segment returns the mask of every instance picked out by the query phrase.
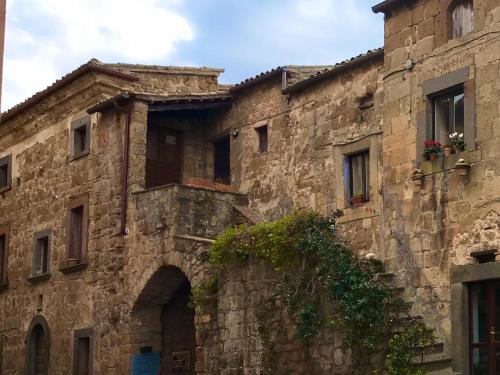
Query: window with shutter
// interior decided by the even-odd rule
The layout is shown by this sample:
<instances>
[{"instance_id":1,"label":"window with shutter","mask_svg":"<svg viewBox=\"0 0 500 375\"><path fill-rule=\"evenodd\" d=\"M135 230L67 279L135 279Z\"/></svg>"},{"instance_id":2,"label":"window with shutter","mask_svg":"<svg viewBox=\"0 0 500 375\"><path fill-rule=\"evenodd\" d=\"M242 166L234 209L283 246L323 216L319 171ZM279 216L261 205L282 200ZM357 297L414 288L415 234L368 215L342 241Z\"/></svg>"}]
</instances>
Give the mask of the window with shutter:
<instances>
[{"instance_id":1,"label":"window with shutter","mask_svg":"<svg viewBox=\"0 0 500 375\"><path fill-rule=\"evenodd\" d=\"M0 192L2 192L10 189L11 187L11 178L12 180L11 172L11 155L9 155L2 158L0 158Z\"/></svg>"},{"instance_id":2,"label":"window with shutter","mask_svg":"<svg viewBox=\"0 0 500 375\"><path fill-rule=\"evenodd\" d=\"M450 13L451 31L451 38L460 38L473 31L473 5L472 1L468 0L457 0L451 4L449 12Z\"/></svg>"},{"instance_id":3,"label":"window with shutter","mask_svg":"<svg viewBox=\"0 0 500 375\"><path fill-rule=\"evenodd\" d=\"M91 120L90 116L86 116L76 120L71 123L70 132L70 160L74 160L86 155L90 152L90 142Z\"/></svg>"},{"instance_id":4,"label":"window with shutter","mask_svg":"<svg viewBox=\"0 0 500 375\"><path fill-rule=\"evenodd\" d=\"M69 201L66 228L66 255L65 260L61 265L59 269L61 272L65 273L78 271L85 268L87 259L88 225L88 195L84 195Z\"/></svg>"},{"instance_id":5,"label":"window with shutter","mask_svg":"<svg viewBox=\"0 0 500 375\"><path fill-rule=\"evenodd\" d=\"M8 256L9 250L8 252L9 242L9 229L8 225L0 225L0 291L4 287L6 287L8 283Z\"/></svg>"},{"instance_id":6,"label":"window with shutter","mask_svg":"<svg viewBox=\"0 0 500 375\"><path fill-rule=\"evenodd\" d=\"M268 151L268 127L269 126L265 125L259 127L255 129L257 133L259 142L259 153L264 153Z\"/></svg>"},{"instance_id":7,"label":"window with shutter","mask_svg":"<svg viewBox=\"0 0 500 375\"><path fill-rule=\"evenodd\" d=\"M48 229L35 233L34 237L33 246L32 277L28 278L28 281L32 282L44 280L48 279L50 276L50 263L51 241L51 231L52 230Z\"/></svg>"}]
</instances>

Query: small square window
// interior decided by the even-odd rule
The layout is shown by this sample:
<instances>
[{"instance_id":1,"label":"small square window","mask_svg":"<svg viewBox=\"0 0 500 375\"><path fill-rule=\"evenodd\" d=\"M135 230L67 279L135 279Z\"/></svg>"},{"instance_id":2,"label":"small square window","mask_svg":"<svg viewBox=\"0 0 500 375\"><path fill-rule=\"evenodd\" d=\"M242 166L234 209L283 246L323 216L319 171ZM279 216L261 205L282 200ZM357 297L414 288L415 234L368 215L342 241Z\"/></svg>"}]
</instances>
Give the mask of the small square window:
<instances>
[{"instance_id":1,"label":"small square window","mask_svg":"<svg viewBox=\"0 0 500 375\"><path fill-rule=\"evenodd\" d=\"M264 153L268 151L268 127L269 126L265 125L259 127L255 129L257 133L259 142L259 153Z\"/></svg>"},{"instance_id":2,"label":"small square window","mask_svg":"<svg viewBox=\"0 0 500 375\"><path fill-rule=\"evenodd\" d=\"M70 155L71 161L78 158L89 153L90 149L90 116L86 116L71 123L71 127L70 148Z\"/></svg>"},{"instance_id":3,"label":"small square window","mask_svg":"<svg viewBox=\"0 0 500 375\"><path fill-rule=\"evenodd\" d=\"M462 89L451 93L438 96L433 99L433 122L431 138L434 140L438 141L446 145L449 141L449 134L455 133L464 134L464 91Z\"/></svg>"},{"instance_id":4,"label":"small square window","mask_svg":"<svg viewBox=\"0 0 500 375\"><path fill-rule=\"evenodd\" d=\"M45 230L35 234L34 238L33 261L33 276L37 276L44 275L48 274L50 270L50 256L51 238L51 234L50 230Z\"/></svg>"},{"instance_id":5,"label":"small square window","mask_svg":"<svg viewBox=\"0 0 500 375\"><path fill-rule=\"evenodd\" d=\"M351 205L357 205L369 201L369 154L368 150L363 152L346 156L345 176L346 190L348 201Z\"/></svg>"},{"instance_id":6,"label":"small square window","mask_svg":"<svg viewBox=\"0 0 500 375\"><path fill-rule=\"evenodd\" d=\"M9 155L2 158L0 158L0 192L6 190L8 190L11 186L11 155Z\"/></svg>"}]
</instances>

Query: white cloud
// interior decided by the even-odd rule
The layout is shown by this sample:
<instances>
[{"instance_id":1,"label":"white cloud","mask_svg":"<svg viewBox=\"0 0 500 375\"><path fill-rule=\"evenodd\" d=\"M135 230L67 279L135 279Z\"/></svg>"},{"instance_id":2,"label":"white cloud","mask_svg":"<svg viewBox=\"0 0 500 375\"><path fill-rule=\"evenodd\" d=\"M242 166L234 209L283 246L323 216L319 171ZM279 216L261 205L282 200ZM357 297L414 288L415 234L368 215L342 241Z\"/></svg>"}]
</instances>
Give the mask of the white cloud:
<instances>
[{"instance_id":1,"label":"white cloud","mask_svg":"<svg viewBox=\"0 0 500 375\"><path fill-rule=\"evenodd\" d=\"M6 44L4 70L4 84L2 109L6 109L46 87L63 74L94 57L106 61L137 62L152 63L167 59L173 53L178 42L187 41L193 39L193 29L186 19L174 10L183 0L88 0L12 0L8 2L7 17Z\"/></svg>"}]
</instances>

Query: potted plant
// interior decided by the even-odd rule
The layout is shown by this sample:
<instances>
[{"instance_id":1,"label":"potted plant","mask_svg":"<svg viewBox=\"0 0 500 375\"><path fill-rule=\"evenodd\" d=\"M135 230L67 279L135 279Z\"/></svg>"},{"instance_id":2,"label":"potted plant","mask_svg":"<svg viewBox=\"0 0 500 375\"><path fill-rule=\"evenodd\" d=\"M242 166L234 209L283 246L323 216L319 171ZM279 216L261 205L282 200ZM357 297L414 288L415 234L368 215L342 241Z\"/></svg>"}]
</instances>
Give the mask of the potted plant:
<instances>
[{"instance_id":1,"label":"potted plant","mask_svg":"<svg viewBox=\"0 0 500 375\"><path fill-rule=\"evenodd\" d=\"M351 204L353 205L357 205L362 203L365 202L365 196L362 194L358 194L360 195L355 195L351 197Z\"/></svg>"},{"instance_id":2,"label":"potted plant","mask_svg":"<svg viewBox=\"0 0 500 375\"><path fill-rule=\"evenodd\" d=\"M411 179L412 180L415 187L421 187L423 180L423 174L420 169L415 169L412 174Z\"/></svg>"},{"instance_id":3,"label":"potted plant","mask_svg":"<svg viewBox=\"0 0 500 375\"><path fill-rule=\"evenodd\" d=\"M443 148L444 152L444 156L448 157L449 156L454 153L455 150L454 149L450 144L446 144Z\"/></svg>"},{"instance_id":4,"label":"potted plant","mask_svg":"<svg viewBox=\"0 0 500 375\"><path fill-rule=\"evenodd\" d=\"M460 176L466 176L469 168L471 166L462 158L460 159L459 159L455 165L455 167L457 171Z\"/></svg>"},{"instance_id":5,"label":"potted plant","mask_svg":"<svg viewBox=\"0 0 500 375\"><path fill-rule=\"evenodd\" d=\"M427 159L428 160L435 160L437 157L442 151L442 145L440 142L433 140L426 140L424 143L424 155Z\"/></svg>"},{"instance_id":6,"label":"potted plant","mask_svg":"<svg viewBox=\"0 0 500 375\"><path fill-rule=\"evenodd\" d=\"M465 145L463 133L459 133L455 132L449 135L450 143L451 147L455 150L460 151L464 151L465 149L466 143Z\"/></svg>"}]
</instances>

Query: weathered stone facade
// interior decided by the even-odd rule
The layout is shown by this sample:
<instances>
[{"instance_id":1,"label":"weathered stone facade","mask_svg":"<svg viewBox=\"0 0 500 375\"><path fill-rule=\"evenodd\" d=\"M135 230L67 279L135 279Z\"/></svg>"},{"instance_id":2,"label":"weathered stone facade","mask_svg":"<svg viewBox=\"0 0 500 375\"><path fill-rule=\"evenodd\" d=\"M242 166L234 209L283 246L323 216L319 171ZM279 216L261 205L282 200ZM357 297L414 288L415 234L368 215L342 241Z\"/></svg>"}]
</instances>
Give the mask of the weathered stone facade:
<instances>
[{"instance_id":1,"label":"weathered stone facade","mask_svg":"<svg viewBox=\"0 0 500 375\"><path fill-rule=\"evenodd\" d=\"M277 218L298 208L312 209L325 215L342 208L340 231L348 243L362 255L372 253L384 262L404 290L404 298L415 303L411 313L422 316L439 337L435 352L423 359L435 374L469 374L468 290L472 282L500 278L497 250L500 242L499 218L500 80L500 6L495 0L473 1L474 31L460 38L449 38L450 6L456 3L448 0L388 0L373 9L386 13L384 47L336 65L325 67L281 67L233 86L218 85L219 69L106 64L93 60L2 116L0 128L0 162L8 160L9 183L0 189L0 238L6 239L6 278L0 281L0 369L5 375L21 374L36 357L41 371L28 373L70 374L80 364L76 359L81 336L90 338L92 374L130 374L132 356L147 348L161 353L162 374L170 374L173 366L187 364L189 374L259 374L263 349L258 334L258 311L276 278L262 263L231 271L213 303L195 313L186 303L190 288L208 276L207 251L212 239L231 225ZM280 374L338 374L350 372L350 359L341 346L341 333L324 330L307 350L295 339L293 327L284 315L273 316ZM433 99L451 88L463 88L466 151L431 161L422 160L423 141L429 138ZM366 191L362 203L353 203L350 156L365 153ZM72 210L84 206L85 240L79 259L70 258ZM46 273L34 274L37 232L51 230ZM90 133L75 136L75 120L84 119L90 113ZM90 147L74 158L69 149L84 146L88 136ZM455 164L461 158L469 165L463 177ZM266 137L264 145L259 131L264 125Z\"/></svg>"}]
</instances>

